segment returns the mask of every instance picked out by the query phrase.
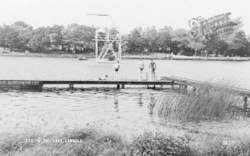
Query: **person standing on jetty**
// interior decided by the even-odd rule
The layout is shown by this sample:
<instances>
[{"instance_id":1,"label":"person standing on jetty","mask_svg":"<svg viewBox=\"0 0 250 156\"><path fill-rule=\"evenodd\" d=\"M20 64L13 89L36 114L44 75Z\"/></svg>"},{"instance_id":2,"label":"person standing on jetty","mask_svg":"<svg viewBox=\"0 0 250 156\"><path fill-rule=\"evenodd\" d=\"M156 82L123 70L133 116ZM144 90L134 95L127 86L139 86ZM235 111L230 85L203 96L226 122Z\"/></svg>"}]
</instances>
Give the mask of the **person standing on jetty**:
<instances>
[{"instance_id":1,"label":"person standing on jetty","mask_svg":"<svg viewBox=\"0 0 250 156\"><path fill-rule=\"evenodd\" d=\"M156 76L155 71L157 67L155 62L154 62L152 58L151 61L149 65L149 69L151 69L151 77L152 79L150 80L154 81L156 78Z\"/></svg>"},{"instance_id":2,"label":"person standing on jetty","mask_svg":"<svg viewBox=\"0 0 250 156\"><path fill-rule=\"evenodd\" d=\"M119 70L120 66L119 61L117 61L114 66L115 73L114 78L116 81L118 78Z\"/></svg>"},{"instance_id":3,"label":"person standing on jetty","mask_svg":"<svg viewBox=\"0 0 250 156\"><path fill-rule=\"evenodd\" d=\"M142 58L141 58L138 64L139 72L139 81L143 80L142 79L143 74L144 64L142 60Z\"/></svg>"}]
</instances>

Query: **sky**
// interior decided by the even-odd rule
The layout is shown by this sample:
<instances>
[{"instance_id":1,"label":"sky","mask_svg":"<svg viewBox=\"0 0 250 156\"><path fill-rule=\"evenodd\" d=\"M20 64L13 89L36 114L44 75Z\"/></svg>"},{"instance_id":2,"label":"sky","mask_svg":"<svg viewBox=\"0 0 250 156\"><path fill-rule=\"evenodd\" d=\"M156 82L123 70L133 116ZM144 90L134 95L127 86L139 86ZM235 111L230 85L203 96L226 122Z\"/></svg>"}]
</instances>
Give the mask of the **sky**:
<instances>
[{"instance_id":1,"label":"sky","mask_svg":"<svg viewBox=\"0 0 250 156\"><path fill-rule=\"evenodd\" d=\"M188 22L191 18L195 18L200 16L206 19L223 13L231 12L230 19L241 17L244 25L242 29L248 34L250 34L250 0L0 0L0 25L7 24L11 24L17 21L23 21L31 25L35 28L42 26L52 26L55 24L67 26L72 23L87 25L104 26L113 25L113 20L116 27L118 27L123 34L128 33L135 27L147 27L156 26L156 28L161 28L165 26L170 26L175 29L180 28L190 29L188 26ZM90 14L109 14L109 17L102 17L87 15Z\"/></svg>"}]
</instances>

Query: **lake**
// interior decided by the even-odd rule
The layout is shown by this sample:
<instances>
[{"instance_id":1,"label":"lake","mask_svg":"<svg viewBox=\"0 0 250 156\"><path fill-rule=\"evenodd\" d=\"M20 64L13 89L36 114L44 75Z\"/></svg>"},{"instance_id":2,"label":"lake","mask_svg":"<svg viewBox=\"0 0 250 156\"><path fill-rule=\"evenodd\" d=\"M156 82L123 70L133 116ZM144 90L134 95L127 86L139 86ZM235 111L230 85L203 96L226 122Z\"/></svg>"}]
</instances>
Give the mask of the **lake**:
<instances>
[{"instance_id":1,"label":"lake","mask_svg":"<svg viewBox=\"0 0 250 156\"><path fill-rule=\"evenodd\" d=\"M158 121L158 118L152 114L150 107L154 102L157 97L161 94L168 96L181 96L177 93L170 90L153 90L142 87L137 88L128 86L125 89L117 90L115 85L106 87L100 86L84 86L84 88L70 91L63 86L45 86L42 92L18 91L0 91L0 97L1 101L0 106L0 131L9 131L10 129L19 130L28 130L33 129L44 132L53 130L57 131L69 128L81 127L88 125L98 125L110 130L122 131L129 129L126 133L139 129L143 130L142 125L147 128ZM113 79L114 73L113 68L114 64L110 63L94 63L93 59L85 61L78 61L78 59L64 58L25 57L24 57L0 57L0 79L31 80L77 80L94 79L108 75L109 79ZM175 76L193 79L203 81L207 81L250 89L250 62L209 61L185 61L163 60L156 60L157 68L157 77L166 76ZM138 79L138 60L122 60L120 69L119 78L126 79ZM145 65L144 78L146 77L150 60L144 60Z\"/></svg>"}]
</instances>

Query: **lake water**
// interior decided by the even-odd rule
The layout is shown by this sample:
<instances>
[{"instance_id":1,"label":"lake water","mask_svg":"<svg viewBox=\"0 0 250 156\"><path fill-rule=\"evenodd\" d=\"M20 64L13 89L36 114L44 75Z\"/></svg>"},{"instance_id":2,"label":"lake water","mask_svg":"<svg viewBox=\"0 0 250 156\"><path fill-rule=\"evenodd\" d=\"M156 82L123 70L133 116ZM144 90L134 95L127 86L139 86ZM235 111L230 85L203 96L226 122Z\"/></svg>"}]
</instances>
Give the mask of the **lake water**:
<instances>
[{"instance_id":1,"label":"lake water","mask_svg":"<svg viewBox=\"0 0 250 156\"><path fill-rule=\"evenodd\" d=\"M171 96L178 96L178 94L170 90L149 90L144 87L137 88L126 86L126 88L121 90L116 90L114 85L105 87L101 86L85 86L72 92L65 88L65 86L45 86L42 92L18 91L0 91L0 131L7 131L11 128L15 130L25 130L34 129L43 131L48 130L59 130L71 127L80 127L84 125L93 125L98 124L107 129L111 130L118 127L118 132L122 129L130 127L130 132L139 128L142 124L149 126L155 123L156 117L151 114L150 106L155 100L159 94L165 94ZM82 61L78 61L77 59L59 58L5 57L0 57L0 79L31 80L77 80L94 79L108 75L110 79L113 79L113 63L94 63L94 60ZM250 62L204 61L184 61L162 60L156 60L157 68L157 77L166 76L175 76L204 81L211 81L235 86L250 89ZM122 60L119 78L130 79L138 79L138 60ZM144 79L148 70L149 60L145 60L146 71L144 73Z\"/></svg>"}]
</instances>

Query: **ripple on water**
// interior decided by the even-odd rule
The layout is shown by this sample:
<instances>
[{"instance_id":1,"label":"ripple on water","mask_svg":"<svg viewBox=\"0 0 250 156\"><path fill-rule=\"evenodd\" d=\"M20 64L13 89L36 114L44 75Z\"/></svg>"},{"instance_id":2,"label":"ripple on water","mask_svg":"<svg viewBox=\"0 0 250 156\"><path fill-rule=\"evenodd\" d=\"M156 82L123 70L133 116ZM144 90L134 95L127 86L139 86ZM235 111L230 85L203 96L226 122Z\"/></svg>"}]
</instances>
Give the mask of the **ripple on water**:
<instances>
[{"instance_id":1,"label":"ripple on water","mask_svg":"<svg viewBox=\"0 0 250 156\"><path fill-rule=\"evenodd\" d=\"M131 120L141 120L142 117L149 116L147 109L147 105L151 102L149 96L154 96L158 95L159 91L147 90L127 89L121 90L101 88L97 90L95 89L77 90L72 93L65 89L58 89L54 88L51 90L44 90L40 93L34 92L15 92L17 91L1 94L1 97L6 101L0 105L0 109L4 109L6 114L5 119L7 125L7 121L16 122L20 127L22 124L27 126L35 121L44 122L39 124L43 125L47 125L54 126L53 122L57 123L64 122L64 124L71 124L72 120L68 120L65 118L70 118L71 115L82 120L80 121L92 121L102 119L110 119L108 120L119 118L123 123L121 116L126 117ZM137 105L143 101L144 105ZM8 126L13 126L13 123Z\"/></svg>"}]
</instances>

